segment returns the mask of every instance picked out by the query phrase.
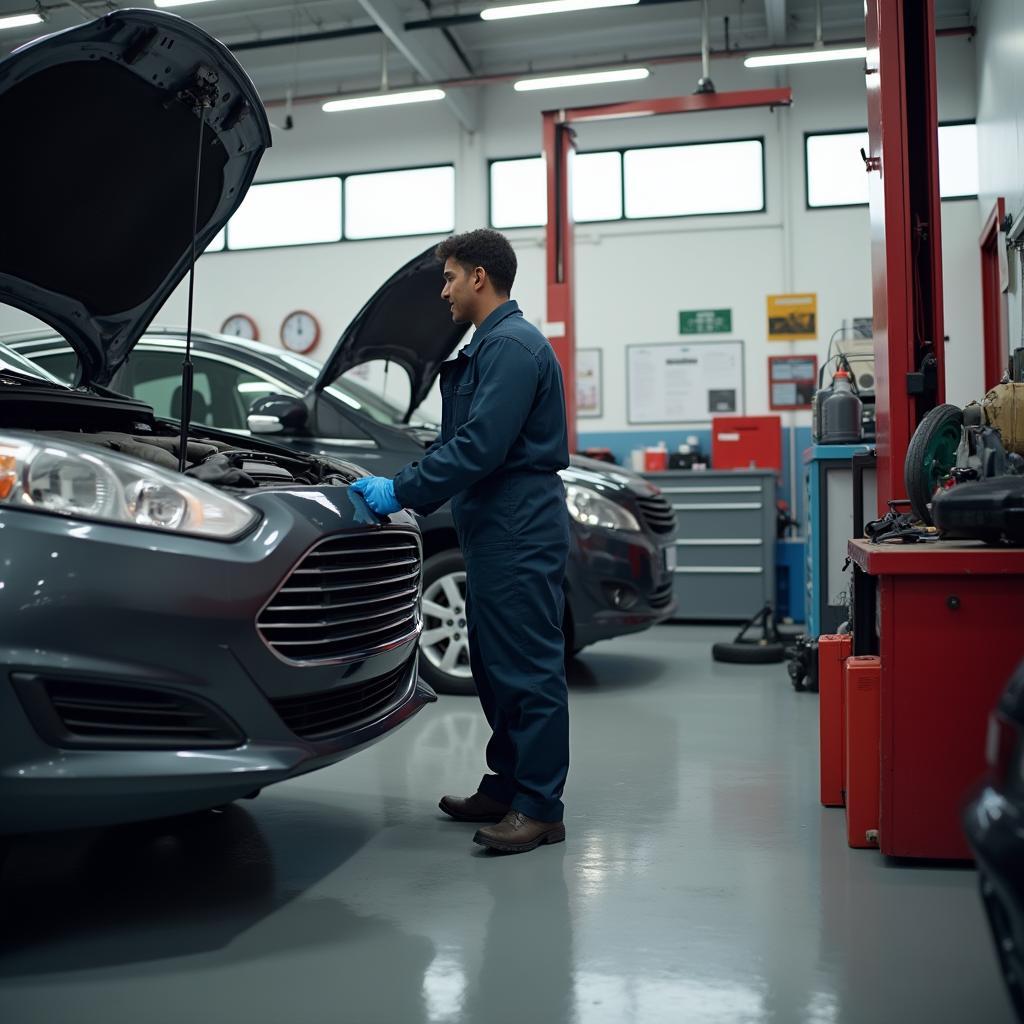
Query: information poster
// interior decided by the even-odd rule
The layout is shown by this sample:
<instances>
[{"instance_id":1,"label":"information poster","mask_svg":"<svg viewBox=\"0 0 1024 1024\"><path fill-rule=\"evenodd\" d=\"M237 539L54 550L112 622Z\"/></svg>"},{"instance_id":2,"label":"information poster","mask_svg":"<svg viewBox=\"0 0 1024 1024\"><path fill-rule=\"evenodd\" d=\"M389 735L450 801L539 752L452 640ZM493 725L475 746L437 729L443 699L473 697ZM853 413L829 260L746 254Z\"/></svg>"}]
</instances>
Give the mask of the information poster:
<instances>
[{"instance_id":1,"label":"information poster","mask_svg":"<svg viewBox=\"0 0 1024 1024\"><path fill-rule=\"evenodd\" d=\"M794 410L811 408L817 387L818 363L815 354L806 356L768 356L769 378L769 407L773 410Z\"/></svg>"},{"instance_id":2,"label":"information poster","mask_svg":"<svg viewBox=\"0 0 1024 1024\"><path fill-rule=\"evenodd\" d=\"M576 408L577 416L583 418L595 418L603 415L602 404L602 353L600 349L576 349Z\"/></svg>"},{"instance_id":3,"label":"information poster","mask_svg":"<svg viewBox=\"0 0 1024 1024\"><path fill-rule=\"evenodd\" d=\"M817 336L817 293L805 293L803 294L784 294L767 296L767 335L769 341L786 341L815 340Z\"/></svg>"},{"instance_id":4,"label":"information poster","mask_svg":"<svg viewBox=\"0 0 1024 1024\"><path fill-rule=\"evenodd\" d=\"M627 345L627 365L628 423L633 424L707 422L715 415L744 412L744 353L742 340L636 345Z\"/></svg>"}]
</instances>

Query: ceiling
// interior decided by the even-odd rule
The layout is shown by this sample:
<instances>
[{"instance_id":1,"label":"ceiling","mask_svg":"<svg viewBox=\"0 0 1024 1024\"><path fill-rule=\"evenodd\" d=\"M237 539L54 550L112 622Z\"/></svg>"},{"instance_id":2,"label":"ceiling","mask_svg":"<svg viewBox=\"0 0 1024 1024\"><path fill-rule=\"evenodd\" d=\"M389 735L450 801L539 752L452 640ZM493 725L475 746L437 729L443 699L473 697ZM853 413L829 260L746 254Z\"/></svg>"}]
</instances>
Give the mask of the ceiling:
<instances>
[{"instance_id":1,"label":"ceiling","mask_svg":"<svg viewBox=\"0 0 1024 1024\"><path fill-rule=\"evenodd\" d=\"M418 82L517 76L525 72L599 66L700 52L703 3L698 0L641 0L638 6L491 22L481 21L476 14L488 4L481 0L209 0L174 9L173 13L189 18L233 48L267 103L283 100L289 92L298 98L378 89L381 82L382 55L385 51L391 88ZM708 0L712 53L808 43L815 38L816 0ZM66 28L118 6L146 7L152 0L118 4L104 0L40 0L48 25L0 32L0 54L41 34ZM864 38L864 0L821 0L824 42ZM935 0L938 29L972 26L979 0ZM0 0L0 15L31 11L36 0ZM458 108L461 89L449 89L449 104L464 123L471 114Z\"/></svg>"}]
</instances>

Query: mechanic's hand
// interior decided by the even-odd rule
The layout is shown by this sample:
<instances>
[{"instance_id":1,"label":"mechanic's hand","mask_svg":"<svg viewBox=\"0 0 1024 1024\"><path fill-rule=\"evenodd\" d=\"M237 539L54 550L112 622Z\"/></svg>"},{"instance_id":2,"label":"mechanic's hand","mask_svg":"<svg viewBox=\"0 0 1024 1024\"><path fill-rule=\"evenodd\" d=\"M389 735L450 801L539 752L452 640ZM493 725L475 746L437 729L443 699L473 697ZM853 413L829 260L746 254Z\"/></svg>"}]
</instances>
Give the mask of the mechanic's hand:
<instances>
[{"instance_id":1,"label":"mechanic's hand","mask_svg":"<svg viewBox=\"0 0 1024 1024\"><path fill-rule=\"evenodd\" d=\"M372 476L359 479L350 485L350 490L360 494L373 511L381 515L387 515L399 511L402 507L396 498L393 481L388 478Z\"/></svg>"}]
</instances>

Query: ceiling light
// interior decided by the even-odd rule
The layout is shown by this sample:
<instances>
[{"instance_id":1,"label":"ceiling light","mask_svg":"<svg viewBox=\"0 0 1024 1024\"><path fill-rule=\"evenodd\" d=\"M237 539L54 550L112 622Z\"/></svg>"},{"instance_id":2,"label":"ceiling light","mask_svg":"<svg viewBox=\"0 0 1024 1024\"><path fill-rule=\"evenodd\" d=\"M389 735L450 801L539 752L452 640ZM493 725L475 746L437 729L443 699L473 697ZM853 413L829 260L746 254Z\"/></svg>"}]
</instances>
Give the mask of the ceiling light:
<instances>
[{"instance_id":1,"label":"ceiling light","mask_svg":"<svg viewBox=\"0 0 1024 1024\"><path fill-rule=\"evenodd\" d=\"M442 89L431 88L414 90L378 93L367 95L341 98L324 103L322 109L326 112L337 112L443 100L446 94Z\"/></svg>"},{"instance_id":2,"label":"ceiling light","mask_svg":"<svg viewBox=\"0 0 1024 1024\"><path fill-rule=\"evenodd\" d=\"M189 5L196 3L201 3L210 2L210 0L154 0L154 5L158 8L170 8Z\"/></svg>"},{"instance_id":3,"label":"ceiling light","mask_svg":"<svg viewBox=\"0 0 1024 1024\"><path fill-rule=\"evenodd\" d=\"M542 2L536 2L488 8L479 13L482 20L500 20L549 14L554 14L611 7L636 5L640 0L542 0Z\"/></svg>"},{"instance_id":4,"label":"ceiling light","mask_svg":"<svg viewBox=\"0 0 1024 1024\"><path fill-rule=\"evenodd\" d=\"M646 79L650 73L647 68L633 68L617 70L563 75L550 77L526 79L515 82L514 89L521 92L557 88L640 80Z\"/></svg>"},{"instance_id":5,"label":"ceiling light","mask_svg":"<svg viewBox=\"0 0 1024 1024\"><path fill-rule=\"evenodd\" d=\"M867 50L865 46L847 48L819 48L803 51L795 51L761 55L745 58L744 67L755 68L814 63L866 58Z\"/></svg>"},{"instance_id":6,"label":"ceiling light","mask_svg":"<svg viewBox=\"0 0 1024 1024\"><path fill-rule=\"evenodd\" d=\"M28 13L24 14L0 17L0 30L17 28L42 23L44 19L39 13Z\"/></svg>"}]
</instances>

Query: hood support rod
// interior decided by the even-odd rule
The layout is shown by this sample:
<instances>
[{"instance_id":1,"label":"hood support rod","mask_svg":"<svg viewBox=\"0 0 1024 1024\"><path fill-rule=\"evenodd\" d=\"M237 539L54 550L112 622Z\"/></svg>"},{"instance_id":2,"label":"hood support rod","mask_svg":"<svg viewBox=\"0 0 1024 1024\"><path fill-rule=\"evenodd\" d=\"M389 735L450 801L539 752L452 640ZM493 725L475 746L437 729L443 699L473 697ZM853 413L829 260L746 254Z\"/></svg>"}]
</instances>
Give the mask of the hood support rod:
<instances>
[{"instance_id":1,"label":"hood support rod","mask_svg":"<svg viewBox=\"0 0 1024 1024\"><path fill-rule=\"evenodd\" d=\"M194 369L191 359L191 348L193 317L195 268L197 259L197 239L202 159L206 112L212 104L215 93L213 73L201 68L198 75L196 94L192 96L198 116L199 129L193 199L191 242L191 255L189 273L185 354L182 366L179 454L178 468L183 474L186 468L188 435L193 401Z\"/></svg>"}]
</instances>

